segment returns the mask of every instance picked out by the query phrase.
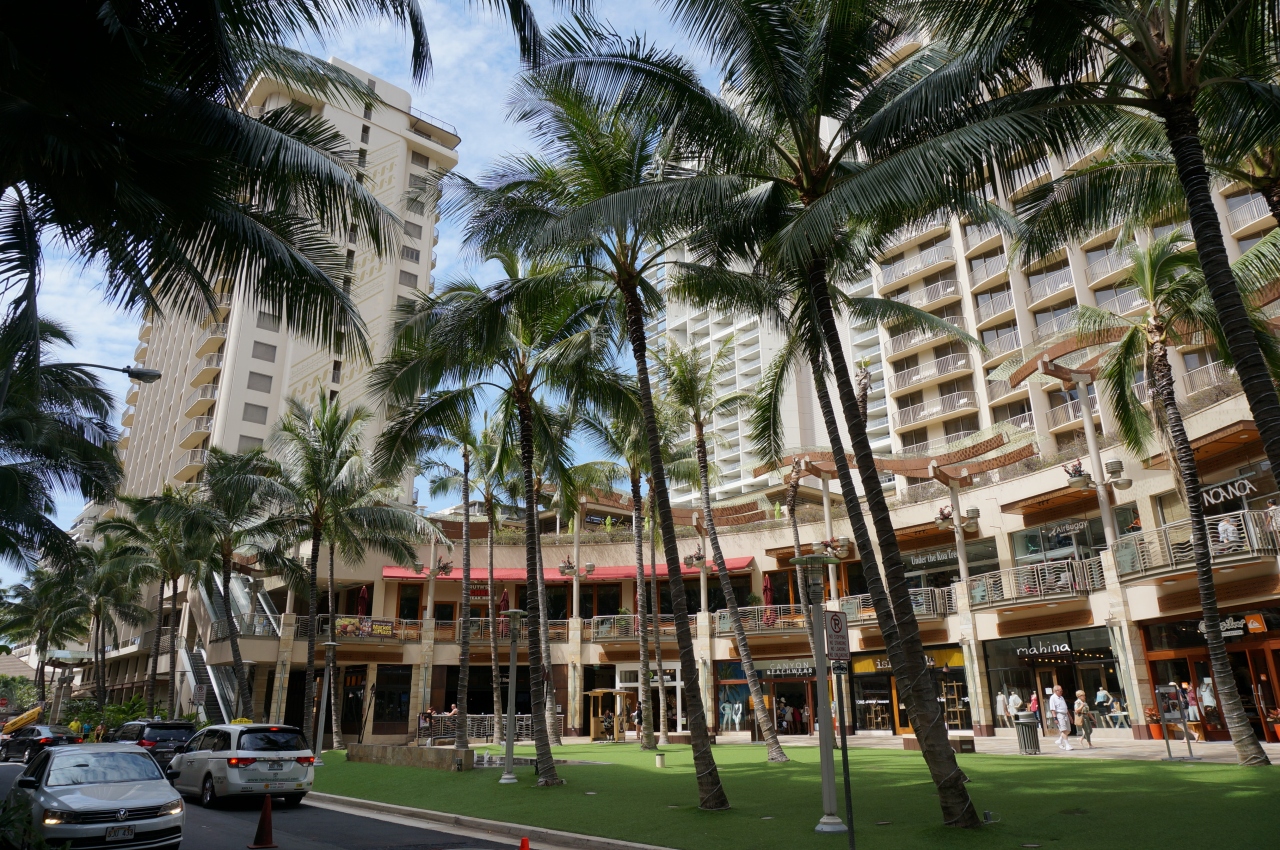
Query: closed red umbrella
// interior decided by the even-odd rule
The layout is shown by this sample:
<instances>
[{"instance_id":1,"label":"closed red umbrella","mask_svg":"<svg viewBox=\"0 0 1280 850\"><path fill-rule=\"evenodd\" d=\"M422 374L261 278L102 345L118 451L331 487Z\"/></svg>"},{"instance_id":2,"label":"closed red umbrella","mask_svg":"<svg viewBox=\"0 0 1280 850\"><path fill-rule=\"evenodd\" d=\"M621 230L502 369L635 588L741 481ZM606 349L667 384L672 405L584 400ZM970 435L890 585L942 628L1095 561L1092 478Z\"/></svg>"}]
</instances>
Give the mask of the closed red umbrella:
<instances>
[{"instance_id":1,"label":"closed red umbrella","mask_svg":"<svg viewBox=\"0 0 1280 850\"><path fill-rule=\"evenodd\" d=\"M771 577L767 572L762 576L762 597L764 605L773 605L773 593Z\"/></svg>"},{"instance_id":2,"label":"closed red umbrella","mask_svg":"<svg viewBox=\"0 0 1280 850\"><path fill-rule=\"evenodd\" d=\"M510 603L507 589L503 591L498 604L498 612L504 612L510 609Z\"/></svg>"},{"instance_id":3,"label":"closed red umbrella","mask_svg":"<svg viewBox=\"0 0 1280 850\"><path fill-rule=\"evenodd\" d=\"M361 587L357 602L357 616L367 616L369 604L368 585Z\"/></svg>"},{"instance_id":4,"label":"closed red umbrella","mask_svg":"<svg viewBox=\"0 0 1280 850\"><path fill-rule=\"evenodd\" d=\"M506 638L510 637L509 621L506 617L501 617L498 623L498 632L500 637ZM498 603L497 611L500 613L510 610L510 605L508 591L504 589Z\"/></svg>"}]
</instances>

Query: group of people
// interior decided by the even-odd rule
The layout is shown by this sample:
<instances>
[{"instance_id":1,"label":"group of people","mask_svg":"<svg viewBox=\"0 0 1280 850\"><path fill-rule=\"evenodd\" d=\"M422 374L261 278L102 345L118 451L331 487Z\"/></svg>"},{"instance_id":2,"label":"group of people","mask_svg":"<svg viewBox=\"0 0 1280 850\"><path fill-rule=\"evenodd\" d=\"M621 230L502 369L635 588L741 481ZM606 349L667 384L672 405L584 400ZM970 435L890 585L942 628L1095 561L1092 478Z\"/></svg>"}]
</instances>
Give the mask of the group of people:
<instances>
[{"instance_id":1,"label":"group of people","mask_svg":"<svg viewBox=\"0 0 1280 850\"><path fill-rule=\"evenodd\" d=\"M1097 727L1100 714L1112 717L1117 726L1127 725L1121 701L1100 684L1091 705L1084 690L1076 690L1074 703L1069 703L1062 686L1054 685L1046 707L1046 713L1042 720L1039 695L1033 690L1026 704L1015 690L1002 691L997 695L996 715L1001 726L1012 726L1017 714L1025 711L1034 715L1039 726L1047 725L1058 732L1057 746L1065 751L1074 749L1069 740L1073 731L1080 742L1089 748L1093 747L1091 738L1093 729Z\"/></svg>"},{"instance_id":2,"label":"group of people","mask_svg":"<svg viewBox=\"0 0 1280 850\"><path fill-rule=\"evenodd\" d=\"M810 727L810 715L809 708L806 704L800 709L788 705L785 698L779 697L775 709L775 724L779 734L808 734Z\"/></svg>"},{"instance_id":3,"label":"group of people","mask_svg":"<svg viewBox=\"0 0 1280 850\"><path fill-rule=\"evenodd\" d=\"M99 723L96 727L91 728L88 723L84 723L77 719L73 719L66 725L76 735L82 737L87 743L99 743L104 741L108 732L104 723Z\"/></svg>"}]
</instances>

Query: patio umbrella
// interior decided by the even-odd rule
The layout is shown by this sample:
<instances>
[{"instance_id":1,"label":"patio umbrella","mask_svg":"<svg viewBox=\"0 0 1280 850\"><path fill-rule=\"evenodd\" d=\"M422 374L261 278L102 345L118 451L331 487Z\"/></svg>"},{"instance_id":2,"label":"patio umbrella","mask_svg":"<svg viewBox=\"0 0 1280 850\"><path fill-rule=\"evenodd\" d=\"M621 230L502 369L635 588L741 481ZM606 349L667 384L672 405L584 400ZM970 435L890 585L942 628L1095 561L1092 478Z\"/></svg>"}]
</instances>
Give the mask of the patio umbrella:
<instances>
[{"instance_id":1,"label":"patio umbrella","mask_svg":"<svg viewBox=\"0 0 1280 850\"><path fill-rule=\"evenodd\" d=\"M763 604L767 606L774 604L773 599L773 592L771 576L766 572L762 579L762 596Z\"/></svg>"},{"instance_id":2,"label":"patio umbrella","mask_svg":"<svg viewBox=\"0 0 1280 850\"><path fill-rule=\"evenodd\" d=\"M504 612L510 609L510 605L508 591L504 589L500 598L498 605L498 612Z\"/></svg>"},{"instance_id":3,"label":"patio umbrella","mask_svg":"<svg viewBox=\"0 0 1280 850\"><path fill-rule=\"evenodd\" d=\"M361 587L357 602L357 615L362 617L368 615L369 598L367 585Z\"/></svg>"}]
</instances>

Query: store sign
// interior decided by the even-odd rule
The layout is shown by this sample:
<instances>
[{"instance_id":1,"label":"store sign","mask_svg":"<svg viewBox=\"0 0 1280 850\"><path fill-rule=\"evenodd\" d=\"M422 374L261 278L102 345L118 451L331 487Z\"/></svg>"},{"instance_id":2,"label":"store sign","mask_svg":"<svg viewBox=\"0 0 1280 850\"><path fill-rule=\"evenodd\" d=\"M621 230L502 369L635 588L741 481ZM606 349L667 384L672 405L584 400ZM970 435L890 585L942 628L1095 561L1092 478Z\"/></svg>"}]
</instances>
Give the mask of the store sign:
<instances>
[{"instance_id":1,"label":"store sign","mask_svg":"<svg viewBox=\"0 0 1280 850\"><path fill-rule=\"evenodd\" d=\"M791 659L789 660L767 661L759 661L755 664L757 672L761 675L772 678L811 678L815 676L815 669L812 659Z\"/></svg>"},{"instance_id":2,"label":"store sign","mask_svg":"<svg viewBox=\"0 0 1280 850\"><path fill-rule=\"evenodd\" d=\"M1242 637L1249 625L1248 616L1228 615L1221 617L1220 622L1221 633L1223 637ZM1202 619L1198 624L1198 630L1202 636L1206 631L1205 623ZM1266 631L1264 623L1261 631ZM1261 615L1253 615L1260 619ZM1249 627L1249 631L1255 631Z\"/></svg>"},{"instance_id":3,"label":"store sign","mask_svg":"<svg viewBox=\"0 0 1280 850\"><path fill-rule=\"evenodd\" d=\"M1068 643L1049 644L1041 643L1042 644L1025 647L1017 647L1016 654L1020 656L1039 656L1065 654L1071 654L1071 649Z\"/></svg>"},{"instance_id":4,"label":"store sign","mask_svg":"<svg viewBox=\"0 0 1280 850\"><path fill-rule=\"evenodd\" d=\"M1225 482L1202 490L1202 501L1207 506L1215 506L1231 499L1241 499L1259 493L1257 486L1248 478L1240 478Z\"/></svg>"},{"instance_id":5,"label":"store sign","mask_svg":"<svg viewBox=\"0 0 1280 850\"><path fill-rule=\"evenodd\" d=\"M917 552L910 555L910 563L912 567L925 567L958 563L957 549L953 547L948 548L929 550Z\"/></svg>"},{"instance_id":6,"label":"store sign","mask_svg":"<svg viewBox=\"0 0 1280 850\"><path fill-rule=\"evenodd\" d=\"M1080 519L1071 519L1045 528L1044 533L1049 536L1070 536L1084 531L1087 526L1087 521Z\"/></svg>"},{"instance_id":7,"label":"store sign","mask_svg":"<svg viewBox=\"0 0 1280 850\"><path fill-rule=\"evenodd\" d=\"M1263 615L1255 613L1256 614L1245 614L1246 629L1250 634L1264 633L1268 630Z\"/></svg>"}]
</instances>

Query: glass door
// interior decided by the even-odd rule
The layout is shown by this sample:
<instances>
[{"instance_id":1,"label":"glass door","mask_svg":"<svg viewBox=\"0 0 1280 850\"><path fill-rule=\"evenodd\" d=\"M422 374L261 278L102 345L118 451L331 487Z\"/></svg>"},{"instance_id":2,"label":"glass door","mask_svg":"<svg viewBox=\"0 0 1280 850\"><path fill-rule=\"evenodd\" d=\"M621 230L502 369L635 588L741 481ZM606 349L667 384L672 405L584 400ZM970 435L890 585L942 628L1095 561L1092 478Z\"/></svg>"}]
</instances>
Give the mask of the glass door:
<instances>
[{"instance_id":1,"label":"glass door","mask_svg":"<svg viewBox=\"0 0 1280 850\"><path fill-rule=\"evenodd\" d=\"M1247 652L1231 652L1229 656L1233 673L1246 716L1260 738L1264 739L1262 718L1266 715L1259 713L1259 691L1258 682L1251 668Z\"/></svg>"}]
</instances>

